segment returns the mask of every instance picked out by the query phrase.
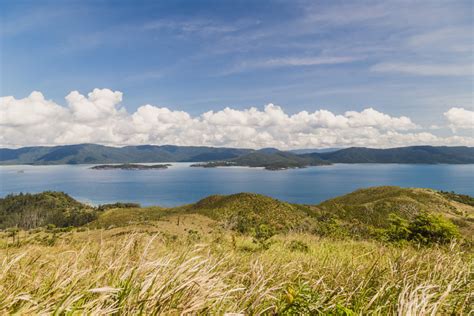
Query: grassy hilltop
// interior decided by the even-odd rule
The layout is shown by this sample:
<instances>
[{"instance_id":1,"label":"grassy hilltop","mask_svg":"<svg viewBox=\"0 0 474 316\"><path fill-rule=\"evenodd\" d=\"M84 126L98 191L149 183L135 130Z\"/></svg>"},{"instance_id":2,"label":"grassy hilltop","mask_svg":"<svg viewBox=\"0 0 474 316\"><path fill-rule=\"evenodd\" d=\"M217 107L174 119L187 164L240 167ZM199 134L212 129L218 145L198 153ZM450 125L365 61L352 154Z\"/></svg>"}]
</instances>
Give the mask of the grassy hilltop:
<instances>
[{"instance_id":1,"label":"grassy hilltop","mask_svg":"<svg viewBox=\"0 0 474 316\"><path fill-rule=\"evenodd\" d=\"M468 196L425 189L404 189L396 187L377 187L362 190L315 205L290 204L257 194L243 193L225 196L210 196L196 203L173 208L147 207L126 203L110 204L95 208L79 203L63 193L47 192L34 195L26 194L0 199L0 295L0 312L25 314L40 313L141 314L174 314L185 313L222 314L226 312L237 312L247 314L329 314L340 315L373 314L468 314L473 301L473 289L470 277L474 215L474 199Z\"/></svg>"}]
</instances>

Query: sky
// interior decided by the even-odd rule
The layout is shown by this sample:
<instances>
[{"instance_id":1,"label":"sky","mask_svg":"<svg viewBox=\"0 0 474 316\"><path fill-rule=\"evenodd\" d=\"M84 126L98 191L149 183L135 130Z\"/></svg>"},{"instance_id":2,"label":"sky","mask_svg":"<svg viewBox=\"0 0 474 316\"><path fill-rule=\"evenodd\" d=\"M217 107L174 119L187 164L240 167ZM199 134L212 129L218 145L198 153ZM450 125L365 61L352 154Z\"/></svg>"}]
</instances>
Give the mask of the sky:
<instances>
[{"instance_id":1,"label":"sky","mask_svg":"<svg viewBox=\"0 0 474 316\"><path fill-rule=\"evenodd\" d=\"M133 1L0 0L0 147L10 147L83 143L97 143L116 146L131 144L158 144L224 146L257 148L272 147L283 149L361 146L390 147L424 144L437 145L474 145L473 59L474 41L474 9L471 1Z\"/></svg>"}]
</instances>

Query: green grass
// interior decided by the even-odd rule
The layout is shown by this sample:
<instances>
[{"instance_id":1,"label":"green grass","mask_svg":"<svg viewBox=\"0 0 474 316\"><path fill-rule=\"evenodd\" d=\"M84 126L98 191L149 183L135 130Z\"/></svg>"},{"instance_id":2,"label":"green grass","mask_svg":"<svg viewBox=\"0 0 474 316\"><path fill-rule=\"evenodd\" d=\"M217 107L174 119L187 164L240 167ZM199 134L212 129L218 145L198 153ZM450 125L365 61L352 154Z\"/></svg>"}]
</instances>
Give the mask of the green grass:
<instances>
[{"instance_id":1,"label":"green grass","mask_svg":"<svg viewBox=\"0 0 474 316\"><path fill-rule=\"evenodd\" d=\"M472 266L469 255L456 245L427 247L397 246L370 241L336 240L321 238L306 234L278 234L269 239L269 247L261 247L248 236L226 232L218 229L206 234L184 232L173 239L165 238L158 225L152 228L133 226L103 230L57 232L54 244L39 243L38 238L54 234L46 231L31 233L22 232L19 243L15 244L4 233L0 233L0 313L11 314L183 314L223 314L227 312L252 314L307 315L391 315L468 314L471 308L473 287L470 277ZM198 234L198 238L189 236Z\"/></svg>"},{"instance_id":2,"label":"green grass","mask_svg":"<svg viewBox=\"0 0 474 316\"><path fill-rule=\"evenodd\" d=\"M166 216L170 215L173 212L166 209L158 207L154 207L138 208L132 207L134 208L115 208L107 210L100 214L97 219L88 225L89 227L96 228L107 228L131 225L143 222L152 221L156 221L161 219Z\"/></svg>"}]
</instances>

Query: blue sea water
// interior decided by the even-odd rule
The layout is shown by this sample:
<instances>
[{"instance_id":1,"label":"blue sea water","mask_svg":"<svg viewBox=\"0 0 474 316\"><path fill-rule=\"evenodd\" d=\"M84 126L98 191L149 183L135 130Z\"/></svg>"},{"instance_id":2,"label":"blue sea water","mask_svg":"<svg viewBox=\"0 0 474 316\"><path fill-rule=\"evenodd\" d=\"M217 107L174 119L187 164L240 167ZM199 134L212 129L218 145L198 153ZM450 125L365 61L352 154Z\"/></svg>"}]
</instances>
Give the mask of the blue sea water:
<instances>
[{"instance_id":1,"label":"blue sea water","mask_svg":"<svg viewBox=\"0 0 474 316\"><path fill-rule=\"evenodd\" d=\"M421 165L399 164L345 164L278 171L269 171L257 168L235 167L213 168L191 168L188 163L175 163L167 170L91 170L89 165L29 166L21 165L0 167L0 197L11 193L28 192L39 192L47 190L62 191L81 201L93 204L99 204L117 202L137 202L143 205L175 206L194 202L210 194L228 194L240 192L253 192L263 194L289 202L312 204L365 187L385 185L393 185L405 187L419 187L453 191L474 196L474 165Z\"/></svg>"}]
</instances>

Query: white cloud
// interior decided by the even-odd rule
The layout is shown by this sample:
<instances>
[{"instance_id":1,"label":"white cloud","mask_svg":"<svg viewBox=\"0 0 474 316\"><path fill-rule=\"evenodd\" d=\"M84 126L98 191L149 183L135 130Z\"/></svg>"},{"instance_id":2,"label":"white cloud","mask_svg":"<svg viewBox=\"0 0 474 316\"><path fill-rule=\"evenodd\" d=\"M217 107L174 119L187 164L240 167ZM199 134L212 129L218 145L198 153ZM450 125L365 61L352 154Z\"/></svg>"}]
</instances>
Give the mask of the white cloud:
<instances>
[{"instance_id":1,"label":"white cloud","mask_svg":"<svg viewBox=\"0 0 474 316\"><path fill-rule=\"evenodd\" d=\"M90 93L89 93L87 98L79 93L78 91L73 91L66 96L65 98L69 105L70 110L76 121L80 121L89 122L102 120L108 117L117 115L119 110L115 107L122 101L122 92L114 92L108 89L95 89Z\"/></svg>"},{"instance_id":2,"label":"white cloud","mask_svg":"<svg viewBox=\"0 0 474 316\"><path fill-rule=\"evenodd\" d=\"M403 116L397 118L395 117L391 117L388 115L377 111L372 108L368 108L360 112L350 111L346 112L345 116L351 119L350 124L351 127L362 127L366 126L377 127L380 129L406 130L415 129L418 127L407 117Z\"/></svg>"},{"instance_id":3,"label":"white cloud","mask_svg":"<svg viewBox=\"0 0 474 316\"><path fill-rule=\"evenodd\" d=\"M83 143L96 143L114 145L139 144L167 144L245 147L255 148L272 146L283 149L298 148L358 146L386 147L419 144L445 144L474 145L474 138L457 136L442 138L422 130L406 116L394 117L371 108L337 114L324 109L311 112L303 111L290 115L277 105L268 104L262 110L254 107L242 110L227 108L217 111L209 111L197 116L192 116L186 112L173 110L148 104L141 106L133 113L128 113L121 105L122 93L105 89L95 89L86 96L74 91L66 96L67 106L62 106L44 98L40 92L34 92L24 99L16 99L10 96L0 98L0 145L7 147ZM452 125L469 127L474 112L462 109L453 108L444 114Z\"/></svg>"},{"instance_id":4,"label":"white cloud","mask_svg":"<svg viewBox=\"0 0 474 316\"><path fill-rule=\"evenodd\" d=\"M449 127L454 131L461 129L474 129L474 111L467 110L463 108L452 107L446 112L444 114L449 123Z\"/></svg>"},{"instance_id":5,"label":"white cloud","mask_svg":"<svg viewBox=\"0 0 474 316\"><path fill-rule=\"evenodd\" d=\"M378 72L401 73L413 75L428 76L471 76L473 73L473 69L471 64L459 65L461 64L426 64L404 63L380 63L371 67L372 71Z\"/></svg>"},{"instance_id":6,"label":"white cloud","mask_svg":"<svg viewBox=\"0 0 474 316\"><path fill-rule=\"evenodd\" d=\"M27 98L18 100L10 96L2 98L0 104L0 125L5 126L17 127L41 124L48 119L55 120L61 120L67 113L66 109L50 101L45 100L43 95L41 92L33 91Z\"/></svg>"}]
</instances>

